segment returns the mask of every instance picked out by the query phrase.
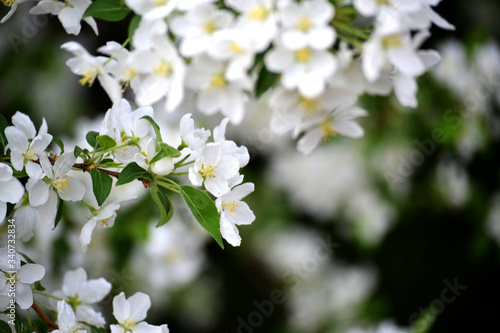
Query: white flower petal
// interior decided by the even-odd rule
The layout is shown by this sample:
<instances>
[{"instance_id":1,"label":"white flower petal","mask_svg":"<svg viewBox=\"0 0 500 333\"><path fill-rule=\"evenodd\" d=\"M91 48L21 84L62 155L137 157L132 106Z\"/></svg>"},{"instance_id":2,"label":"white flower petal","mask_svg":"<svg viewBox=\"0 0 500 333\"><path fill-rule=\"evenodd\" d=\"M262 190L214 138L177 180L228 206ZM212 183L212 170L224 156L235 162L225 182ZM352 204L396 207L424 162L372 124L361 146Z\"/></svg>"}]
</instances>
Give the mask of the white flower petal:
<instances>
[{"instance_id":1,"label":"white flower petal","mask_svg":"<svg viewBox=\"0 0 500 333\"><path fill-rule=\"evenodd\" d=\"M38 264L27 264L22 266L18 273L18 277L22 283L32 284L33 283L40 280L44 277L45 273L45 270L43 266Z\"/></svg>"}]
</instances>

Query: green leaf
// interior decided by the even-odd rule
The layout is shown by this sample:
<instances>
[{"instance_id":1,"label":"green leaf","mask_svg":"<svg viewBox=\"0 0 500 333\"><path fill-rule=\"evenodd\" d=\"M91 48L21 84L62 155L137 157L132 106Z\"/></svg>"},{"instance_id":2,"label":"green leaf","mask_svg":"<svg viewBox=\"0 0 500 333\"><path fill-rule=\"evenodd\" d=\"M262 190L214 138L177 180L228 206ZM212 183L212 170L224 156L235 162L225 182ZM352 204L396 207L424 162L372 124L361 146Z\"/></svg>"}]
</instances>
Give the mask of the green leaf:
<instances>
[{"instance_id":1,"label":"green leaf","mask_svg":"<svg viewBox=\"0 0 500 333\"><path fill-rule=\"evenodd\" d=\"M82 148L78 147L80 146L75 146L74 151L74 155L77 159L82 151Z\"/></svg>"},{"instance_id":2,"label":"green leaf","mask_svg":"<svg viewBox=\"0 0 500 333\"><path fill-rule=\"evenodd\" d=\"M56 215L55 222L53 230L57 227L58 223L59 223L62 216L62 212L64 203L65 202L58 197L57 199L58 203Z\"/></svg>"},{"instance_id":3,"label":"green leaf","mask_svg":"<svg viewBox=\"0 0 500 333\"><path fill-rule=\"evenodd\" d=\"M16 333L22 333L22 320L18 313L16 311L15 318L15 329Z\"/></svg>"},{"instance_id":4,"label":"green leaf","mask_svg":"<svg viewBox=\"0 0 500 333\"><path fill-rule=\"evenodd\" d=\"M97 327L93 325L87 325L90 327L91 331L91 333L107 333L107 331L104 327L100 328Z\"/></svg>"},{"instance_id":5,"label":"green leaf","mask_svg":"<svg viewBox=\"0 0 500 333\"><path fill-rule=\"evenodd\" d=\"M128 29L128 36L132 41L132 38L135 32L139 25L141 20L141 16L135 15L131 20Z\"/></svg>"},{"instance_id":6,"label":"green leaf","mask_svg":"<svg viewBox=\"0 0 500 333\"><path fill-rule=\"evenodd\" d=\"M106 135L100 135L102 136L97 136L96 140L99 145L105 150L115 147L117 144L115 140L110 137Z\"/></svg>"},{"instance_id":7,"label":"green leaf","mask_svg":"<svg viewBox=\"0 0 500 333\"><path fill-rule=\"evenodd\" d=\"M5 134L5 128L9 126L9 125L6 119L3 115L0 114L0 156L4 154L5 152L5 146L7 145L8 141Z\"/></svg>"},{"instance_id":8,"label":"green leaf","mask_svg":"<svg viewBox=\"0 0 500 333\"><path fill-rule=\"evenodd\" d=\"M64 149L64 145L62 141L58 138L57 137L53 137L52 140L52 142L56 144L60 147L61 151L61 155L63 154L65 150Z\"/></svg>"},{"instance_id":9,"label":"green leaf","mask_svg":"<svg viewBox=\"0 0 500 333\"><path fill-rule=\"evenodd\" d=\"M87 9L83 17L89 17L89 16L100 19L108 21L120 21L124 19L128 14L130 10L125 4L125 0L95 0Z\"/></svg>"},{"instance_id":10,"label":"green leaf","mask_svg":"<svg viewBox=\"0 0 500 333\"><path fill-rule=\"evenodd\" d=\"M156 162L166 157L177 157L181 155L181 154L178 150L167 144L162 142L161 142L157 145L159 146L159 150L157 154L155 156L149 163L151 164Z\"/></svg>"},{"instance_id":11,"label":"green leaf","mask_svg":"<svg viewBox=\"0 0 500 333\"><path fill-rule=\"evenodd\" d=\"M99 133L94 131L91 131L87 133L86 138L87 141L90 146L95 149L97 148L97 138L99 135Z\"/></svg>"},{"instance_id":12,"label":"green leaf","mask_svg":"<svg viewBox=\"0 0 500 333\"><path fill-rule=\"evenodd\" d=\"M278 75L274 73L269 72L265 67L263 65L259 73L255 89L255 93L256 97L259 97L269 89L275 85L278 79Z\"/></svg>"},{"instance_id":13,"label":"green leaf","mask_svg":"<svg viewBox=\"0 0 500 333\"><path fill-rule=\"evenodd\" d=\"M161 142L163 141L161 135L160 129L156 122L149 116L144 116L140 119L145 119L149 121L153 127L157 138L157 142Z\"/></svg>"},{"instance_id":14,"label":"green leaf","mask_svg":"<svg viewBox=\"0 0 500 333\"><path fill-rule=\"evenodd\" d=\"M144 178L153 181L152 177L149 173L134 162L133 162L129 164L121 171L121 172L117 182L116 185L117 186L121 185L126 184L136 179L140 178Z\"/></svg>"},{"instance_id":15,"label":"green leaf","mask_svg":"<svg viewBox=\"0 0 500 333\"><path fill-rule=\"evenodd\" d=\"M160 209L160 219L156 227L159 227L165 224L172 218L174 210L168 196L168 190L162 187L155 186L151 189L150 193L153 200L158 206Z\"/></svg>"},{"instance_id":16,"label":"green leaf","mask_svg":"<svg viewBox=\"0 0 500 333\"><path fill-rule=\"evenodd\" d=\"M12 333L11 325L4 321L0 321L0 333ZM10 321L10 318L9 319Z\"/></svg>"},{"instance_id":17,"label":"green leaf","mask_svg":"<svg viewBox=\"0 0 500 333\"><path fill-rule=\"evenodd\" d=\"M207 194L200 190L190 186L180 186L180 192L188 207L198 222L217 242L224 250L220 228L219 214L215 205L211 198Z\"/></svg>"},{"instance_id":18,"label":"green leaf","mask_svg":"<svg viewBox=\"0 0 500 333\"><path fill-rule=\"evenodd\" d=\"M94 167L91 171L92 185L94 194L98 204L100 207L109 195L111 191L113 182L111 177L107 174L95 168Z\"/></svg>"},{"instance_id":19,"label":"green leaf","mask_svg":"<svg viewBox=\"0 0 500 333\"><path fill-rule=\"evenodd\" d=\"M39 319L34 319L32 323L33 323L33 327L36 333L47 333L49 330L48 324L45 322Z\"/></svg>"}]
</instances>

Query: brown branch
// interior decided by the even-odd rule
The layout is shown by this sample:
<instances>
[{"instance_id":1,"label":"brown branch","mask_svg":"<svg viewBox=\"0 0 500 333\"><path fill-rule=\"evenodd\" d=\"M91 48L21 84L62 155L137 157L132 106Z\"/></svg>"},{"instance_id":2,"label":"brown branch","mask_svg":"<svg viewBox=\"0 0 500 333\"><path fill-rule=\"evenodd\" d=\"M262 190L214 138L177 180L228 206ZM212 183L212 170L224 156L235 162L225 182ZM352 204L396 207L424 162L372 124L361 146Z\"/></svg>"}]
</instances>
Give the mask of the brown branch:
<instances>
[{"instance_id":1,"label":"brown branch","mask_svg":"<svg viewBox=\"0 0 500 333\"><path fill-rule=\"evenodd\" d=\"M32 305L32 307L34 310L43 321L47 323L49 327L49 331L56 330L54 329L59 329L58 325L49 318L38 305L34 302Z\"/></svg>"}]
</instances>

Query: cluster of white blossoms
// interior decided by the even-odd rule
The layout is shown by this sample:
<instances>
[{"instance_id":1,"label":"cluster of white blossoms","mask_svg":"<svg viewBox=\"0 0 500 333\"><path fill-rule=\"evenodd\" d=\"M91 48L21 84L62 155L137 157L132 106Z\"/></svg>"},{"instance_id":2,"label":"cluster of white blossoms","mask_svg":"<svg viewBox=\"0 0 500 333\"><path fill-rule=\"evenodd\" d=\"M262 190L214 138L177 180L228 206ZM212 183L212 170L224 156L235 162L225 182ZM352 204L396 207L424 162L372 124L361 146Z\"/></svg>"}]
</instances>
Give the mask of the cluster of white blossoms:
<instances>
[{"instance_id":1,"label":"cluster of white blossoms","mask_svg":"<svg viewBox=\"0 0 500 333\"><path fill-rule=\"evenodd\" d=\"M103 56L93 56L76 42L65 43L61 47L75 55L66 63L74 73L82 76L80 83L91 86L96 78L114 103L118 103L125 89L130 86L136 104L140 106L153 106L171 113L180 108L187 96L194 96L197 110L209 116L219 111L234 124L242 123L247 106L265 91L272 90L271 106L274 111L274 119L285 123L295 138L299 138L298 150L306 155L314 150L320 142L339 135L357 139L365 134L357 119L368 113L355 105L361 94L387 95L393 91L403 106L416 107L417 77L438 63L440 58L436 51L418 49L428 36L432 23L447 30L455 28L434 11L433 7L439 4L440 0L360 0L331 2L326 0L228 0L221 4L214 0L178 1L127 0L125 9L138 15L131 23L129 40L122 44L112 41L97 49ZM78 34L82 18L96 30L95 21L87 10L91 0L71 0L67 6L57 1L42 0L31 10L32 14L50 13L58 16L68 33ZM130 50L125 47L129 42L134 47Z\"/></svg>"}]
</instances>

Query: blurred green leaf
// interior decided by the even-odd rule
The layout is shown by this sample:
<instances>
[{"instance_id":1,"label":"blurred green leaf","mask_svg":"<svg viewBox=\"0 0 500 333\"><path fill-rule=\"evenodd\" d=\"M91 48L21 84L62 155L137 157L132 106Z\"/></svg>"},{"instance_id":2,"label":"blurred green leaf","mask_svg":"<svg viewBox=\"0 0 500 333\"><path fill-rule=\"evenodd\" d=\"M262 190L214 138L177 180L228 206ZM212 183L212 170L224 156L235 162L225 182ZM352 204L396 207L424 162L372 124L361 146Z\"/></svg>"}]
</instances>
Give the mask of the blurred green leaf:
<instances>
[{"instance_id":1,"label":"blurred green leaf","mask_svg":"<svg viewBox=\"0 0 500 333\"><path fill-rule=\"evenodd\" d=\"M274 73L269 72L265 67L263 65L259 73L255 89L255 93L256 97L259 97L269 89L275 85L278 79L278 75Z\"/></svg>"},{"instance_id":2,"label":"blurred green leaf","mask_svg":"<svg viewBox=\"0 0 500 333\"><path fill-rule=\"evenodd\" d=\"M36 333L47 333L49 330L48 324L45 322L39 319L34 319L33 322L33 327Z\"/></svg>"},{"instance_id":3,"label":"blurred green leaf","mask_svg":"<svg viewBox=\"0 0 500 333\"><path fill-rule=\"evenodd\" d=\"M0 333L12 333L12 331L11 327L8 323L4 321L0 321Z\"/></svg>"}]
</instances>

